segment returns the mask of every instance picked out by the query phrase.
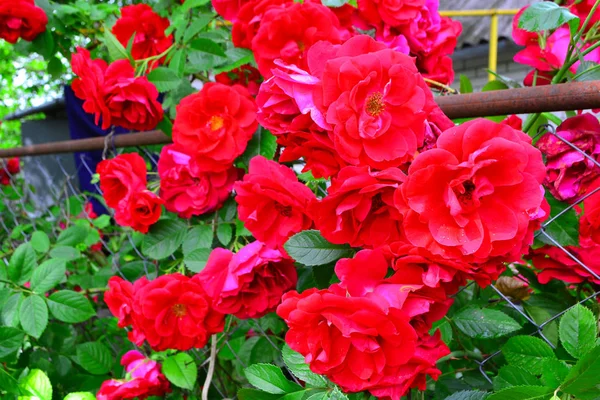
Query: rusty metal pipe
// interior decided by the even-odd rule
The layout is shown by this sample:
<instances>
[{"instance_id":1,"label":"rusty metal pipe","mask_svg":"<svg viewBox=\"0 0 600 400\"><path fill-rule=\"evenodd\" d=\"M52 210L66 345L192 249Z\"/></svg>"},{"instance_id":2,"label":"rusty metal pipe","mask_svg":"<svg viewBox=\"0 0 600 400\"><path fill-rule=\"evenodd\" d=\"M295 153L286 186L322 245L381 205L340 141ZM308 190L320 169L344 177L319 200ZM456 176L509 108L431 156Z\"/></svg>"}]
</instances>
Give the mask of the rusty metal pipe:
<instances>
[{"instance_id":1,"label":"rusty metal pipe","mask_svg":"<svg viewBox=\"0 0 600 400\"><path fill-rule=\"evenodd\" d=\"M436 97L437 103L450 119L500 115L533 113L600 108L600 81L576 82L557 85L524 88L458 95ZM0 158L30 156L100 150L105 147L105 137L46 143L10 149L0 149ZM118 135L109 141L109 146L119 148L125 147L164 144L170 143L171 139L159 131L146 132Z\"/></svg>"}]
</instances>

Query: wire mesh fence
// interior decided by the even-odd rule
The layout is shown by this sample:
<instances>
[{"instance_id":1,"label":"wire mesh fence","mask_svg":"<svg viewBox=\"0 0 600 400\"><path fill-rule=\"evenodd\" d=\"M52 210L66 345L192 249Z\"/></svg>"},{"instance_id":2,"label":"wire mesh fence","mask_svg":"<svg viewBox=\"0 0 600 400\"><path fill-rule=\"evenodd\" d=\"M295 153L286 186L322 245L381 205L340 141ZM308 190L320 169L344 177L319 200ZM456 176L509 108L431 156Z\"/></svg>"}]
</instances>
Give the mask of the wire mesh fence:
<instances>
[{"instance_id":1,"label":"wire mesh fence","mask_svg":"<svg viewBox=\"0 0 600 400\"><path fill-rule=\"evenodd\" d=\"M11 175L8 185L0 187L4 193L0 207L0 258L8 266L11 253L20 243L27 242L37 230L44 229L54 240L59 236L65 222L72 220L74 209L70 204L77 199L81 204L94 203L98 209L101 192L98 184L94 183L95 193L81 191L78 180L79 171L84 170L89 177L94 175L96 166L86 153L77 153L66 156L76 158L78 162L68 165L64 157L56 155L46 156L43 164L39 157L21 157L22 170L19 175L25 184L17 184L18 180ZM576 303L541 318L530 313L521 300L510 295L498 285L491 284L489 302L501 303L526 321L525 332L544 340L551 348L556 348L557 340L552 338L552 329L556 330L557 319L577 304L594 305L600 295L599 285L591 284L577 296ZM106 236L100 236L98 246L99 252L106 261L107 275L117 275L133 281L137 276L131 270L131 260L135 259L142 275L152 280L160 271L159 263L145 256L141 248L139 235L124 230L125 240L115 247ZM240 346L241 330L245 341L249 335L261 340L262 346L254 352L270 353L270 348L280 355L282 343L276 328L249 321L247 326L240 324L226 331L212 346L244 368L248 362L248 353ZM549 228L559 220L561 216L576 208L578 204L592 196L600 196L600 187L584 194L576 201L548 219L537 233L536 237L543 237L559 249L588 273L590 277L600 281L600 277L596 271L553 237ZM492 349L485 354L463 356L476 364L483 380L482 386L490 385L498 370L497 361L502 355L501 349ZM214 398L236 399L236 389L226 382L226 378L236 374L241 375L241 371L232 369L218 362L211 388ZM110 149L104 155L110 157L120 152L137 152L145 158L151 170L156 171L158 156L153 149L141 147L122 150ZM211 343L205 348L191 351L204 375L209 374L208 355L211 350ZM546 127L549 132L593 162L600 170L600 163L555 132L551 127ZM467 291L474 290L476 286L470 282L456 297ZM527 280L519 272L515 266L508 266L513 269L518 279ZM88 212L79 214L93 224L93 218ZM119 346L111 345L116 359ZM297 379L290 373L290 379ZM111 338L107 336L106 340L110 343ZM452 378L458 377L459 371Z\"/></svg>"}]
</instances>

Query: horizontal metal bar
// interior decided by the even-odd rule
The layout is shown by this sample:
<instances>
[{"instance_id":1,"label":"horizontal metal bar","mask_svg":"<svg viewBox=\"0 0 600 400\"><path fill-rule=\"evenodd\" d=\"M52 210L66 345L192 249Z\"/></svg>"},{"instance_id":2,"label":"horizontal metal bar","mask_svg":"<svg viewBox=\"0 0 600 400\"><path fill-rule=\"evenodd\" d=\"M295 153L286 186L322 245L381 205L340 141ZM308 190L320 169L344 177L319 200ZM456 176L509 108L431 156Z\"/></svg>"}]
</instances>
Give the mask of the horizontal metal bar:
<instances>
[{"instance_id":1,"label":"horizontal metal bar","mask_svg":"<svg viewBox=\"0 0 600 400\"><path fill-rule=\"evenodd\" d=\"M444 10L439 12L441 16L454 17L476 17L498 15L515 15L521 10L517 9L482 9L478 10Z\"/></svg>"},{"instance_id":2,"label":"horizontal metal bar","mask_svg":"<svg viewBox=\"0 0 600 400\"><path fill-rule=\"evenodd\" d=\"M436 101L447 116L452 119L515 114L520 114L600 108L600 81L591 81L587 82L573 82L564 84L522 88L456 95L440 96L436 97ZM0 158L18 157L78 152L104 149L106 139L102 137L47 143L8 149L0 149ZM171 143L171 139L159 131L146 132L117 135L110 139L109 146L117 148Z\"/></svg>"}]
</instances>

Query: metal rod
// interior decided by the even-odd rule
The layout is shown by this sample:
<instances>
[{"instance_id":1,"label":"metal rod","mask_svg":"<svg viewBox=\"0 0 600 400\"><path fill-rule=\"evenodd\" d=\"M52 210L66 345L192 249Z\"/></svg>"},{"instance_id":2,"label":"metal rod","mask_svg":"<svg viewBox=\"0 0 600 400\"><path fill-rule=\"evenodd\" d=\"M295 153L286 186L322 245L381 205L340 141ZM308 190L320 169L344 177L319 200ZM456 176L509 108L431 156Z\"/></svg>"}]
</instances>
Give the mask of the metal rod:
<instances>
[{"instance_id":1,"label":"metal rod","mask_svg":"<svg viewBox=\"0 0 600 400\"><path fill-rule=\"evenodd\" d=\"M436 97L436 101L447 116L452 119L515 114L520 114L600 108L600 81L591 81L587 82L573 82L564 84L533 87ZM0 158L5 158L79 152L105 149L105 137L46 143L9 149L0 149ZM158 130L149 132L133 133L114 136L114 148L163 144L171 143L171 139Z\"/></svg>"},{"instance_id":2,"label":"metal rod","mask_svg":"<svg viewBox=\"0 0 600 400\"><path fill-rule=\"evenodd\" d=\"M489 50L488 61L488 81L492 81L496 79L495 74L497 71L498 44L498 14L492 14L490 18Z\"/></svg>"},{"instance_id":3,"label":"metal rod","mask_svg":"<svg viewBox=\"0 0 600 400\"><path fill-rule=\"evenodd\" d=\"M441 16L454 17L476 17L498 15L516 15L519 11L519 9L482 9L478 10L444 10L439 12Z\"/></svg>"}]
</instances>

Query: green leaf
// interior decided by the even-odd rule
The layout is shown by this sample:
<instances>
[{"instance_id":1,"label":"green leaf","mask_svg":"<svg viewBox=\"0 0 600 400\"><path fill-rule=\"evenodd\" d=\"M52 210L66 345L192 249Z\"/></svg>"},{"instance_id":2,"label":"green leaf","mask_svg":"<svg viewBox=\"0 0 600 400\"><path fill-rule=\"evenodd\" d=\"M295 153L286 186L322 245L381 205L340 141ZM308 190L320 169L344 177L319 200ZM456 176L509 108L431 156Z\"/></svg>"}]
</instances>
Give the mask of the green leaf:
<instances>
[{"instance_id":1,"label":"green leaf","mask_svg":"<svg viewBox=\"0 0 600 400\"><path fill-rule=\"evenodd\" d=\"M269 364L254 364L244 369L244 373L249 382L255 387L268 393L277 394L291 393L303 389L300 386L286 379L279 367Z\"/></svg>"},{"instance_id":2,"label":"green leaf","mask_svg":"<svg viewBox=\"0 0 600 400\"><path fill-rule=\"evenodd\" d=\"M449 396L444 399L447 400L481 400L485 399L489 394L486 392L476 390L470 391L463 390L463 391L456 392Z\"/></svg>"},{"instance_id":3,"label":"green leaf","mask_svg":"<svg viewBox=\"0 0 600 400\"><path fill-rule=\"evenodd\" d=\"M36 37L32 42L32 46L35 51L46 59L50 59L55 53L55 41L50 28Z\"/></svg>"},{"instance_id":4,"label":"green leaf","mask_svg":"<svg viewBox=\"0 0 600 400\"><path fill-rule=\"evenodd\" d=\"M238 392L236 397L240 400L277 400L281 399L281 396L264 392L259 390L242 388Z\"/></svg>"},{"instance_id":5,"label":"green leaf","mask_svg":"<svg viewBox=\"0 0 600 400\"><path fill-rule=\"evenodd\" d=\"M210 23L215 16L214 14L209 14L203 13L205 14L199 14L195 16L193 21L190 26L186 29L183 40L184 43L187 43Z\"/></svg>"},{"instance_id":6,"label":"green leaf","mask_svg":"<svg viewBox=\"0 0 600 400\"><path fill-rule=\"evenodd\" d=\"M177 219L166 219L159 221L151 227L149 232L144 238L142 245L142 251L144 255L156 260L160 260L168 257L176 251L182 243L185 237L187 230L187 226L184 221Z\"/></svg>"},{"instance_id":7,"label":"green leaf","mask_svg":"<svg viewBox=\"0 0 600 400\"><path fill-rule=\"evenodd\" d=\"M4 325L15 327L19 325L19 308L22 296L20 292L14 294L8 298L6 302L3 306L1 311L2 321Z\"/></svg>"},{"instance_id":8,"label":"green leaf","mask_svg":"<svg viewBox=\"0 0 600 400\"><path fill-rule=\"evenodd\" d=\"M173 124L167 115L165 115L162 120L158 123L156 127L157 129L162 131L166 136L171 137L172 137L172 132Z\"/></svg>"},{"instance_id":9,"label":"green leaf","mask_svg":"<svg viewBox=\"0 0 600 400\"><path fill-rule=\"evenodd\" d=\"M538 338L530 336L516 336L510 338L502 348L502 352L510 365L522 366L526 366L531 373L538 375L542 373L543 366L543 362L548 359L557 359L551 348L542 340Z\"/></svg>"},{"instance_id":10,"label":"green leaf","mask_svg":"<svg viewBox=\"0 0 600 400\"><path fill-rule=\"evenodd\" d=\"M58 259L62 259L66 261L71 261L77 259L81 257L81 253L76 249L72 247L68 246L57 246L50 251L50 257Z\"/></svg>"},{"instance_id":11,"label":"green leaf","mask_svg":"<svg viewBox=\"0 0 600 400\"><path fill-rule=\"evenodd\" d=\"M66 261L61 259L49 259L43 263L37 268L33 272L31 280L31 289L37 293L42 294L53 288L65 278L66 266Z\"/></svg>"},{"instance_id":12,"label":"green leaf","mask_svg":"<svg viewBox=\"0 0 600 400\"><path fill-rule=\"evenodd\" d=\"M5 391L9 393L20 394L20 389L17 380L11 375L3 368L0 368L0 389Z\"/></svg>"},{"instance_id":13,"label":"green leaf","mask_svg":"<svg viewBox=\"0 0 600 400\"><path fill-rule=\"evenodd\" d=\"M348 3L349 0L322 0L322 4L326 6L335 8L340 7Z\"/></svg>"},{"instance_id":14,"label":"green leaf","mask_svg":"<svg viewBox=\"0 0 600 400\"><path fill-rule=\"evenodd\" d=\"M207 4L211 1L209 0L186 0L184 4L181 7L182 12L186 12L193 8L199 7Z\"/></svg>"},{"instance_id":15,"label":"green leaf","mask_svg":"<svg viewBox=\"0 0 600 400\"><path fill-rule=\"evenodd\" d=\"M114 61L122 59L131 59L125 48L118 40L106 25L104 28L104 34L103 41L108 50L110 61Z\"/></svg>"},{"instance_id":16,"label":"green leaf","mask_svg":"<svg viewBox=\"0 0 600 400\"><path fill-rule=\"evenodd\" d=\"M85 321L95 315L95 312L90 303L82 294L68 290L63 290L54 293L48 297L48 307L52 315L59 320L68 323L79 323Z\"/></svg>"},{"instance_id":17,"label":"green leaf","mask_svg":"<svg viewBox=\"0 0 600 400\"><path fill-rule=\"evenodd\" d=\"M159 92L166 92L174 89L178 87L181 81L180 76L172 69L164 67L157 67L148 74L148 80L154 84Z\"/></svg>"},{"instance_id":18,"label":"green leaf","mask_svg":"<svg viewBox=\"0 0 600 400\"><path fill-rule=\"evenodd\" d=\"M96 375L101 375L110 372L113 364L112 356L110 350L104 345L98 342L90 342L81 344L76 347L76 357L75 361L83 368L90 373Z\"/></svg>"},{"instance_id":19,"label":"green leaf","mask_svg":"<svg viewBox=\"0 0 600 400\"><path fill-rule=\"evenodd\" d=\"M460 82L460 87L459 89L461 94L472 93L473 89L472 84L470 80L466 75L460 74L459 78Z\"/></svg>"},{"instance_id":20,"label":"green leaf","mask_svg":"<svg viewBox=\"0 0 600 400\"><path fill-rule=\"evenodd\" d=\"M179 387L184 389L191 390L194 388L197 378L198 368L195 362L191 356L185 353L178 353L177 355L169 357L163 362L162 371L170 382Z\"/></svg>"},{"instance_id":21,"label":"green leaf","mask_svg":"<svg viewBox=\"0 0 600 400\"><path fill-rule=\"evenodd\" d=\"M211 249L199 248L184 256L184 262L186 267L191 271L197 273L201 272L205 267L209 257L211 253Z\"/></svg>"},{"instance_id":22,"label":"green leaf","mask_svg":"<svg viewBox=\"0 0 600 400\"><path fill-rule=\"evenodd\" d=\"M494 91L499 90L504 90L509 88L507 84L501 81L497 80L493 80L485 84L482 89L482 92Z\"/></svg>"},{"instance_id":23,"label":"green leaf","mask_svg":"<svg viewBox=\"0 0 600 400\"><path fill-rule=\"evenodd\" d=\"M202 225L194 227L188 231L182 244L182 248L184 255L187 255L194 251L198 249L209 249L212 247L213 237L213 231L211 225Z\"/></svg>"},{"instance_id":24,"label":"green leaf","mask_svg":"<svg viewBox=\"0 0 600 400\"><path fill-rule=\"evenodd\" d=\"M225 52L219 44L209 39L203 38L198 38L191 41L190 46L193 49L205 53L222 57L227 57Z\"/></svg>"},{"instance_id":25,"label":"green leaf","mask_svg":"<svg viewBox=\"0 0 600 400\"><path fill-rule=\"evenodd\" d=\"M21 348L24 337L24 333L16 328L10 327L4 327L0 326L0 358L3 358L15 352Z\"/></svg>"},{"instance_id":26,"label":"green leaf","mask_svg":"<svg viewBox=\"0 0 600 400\"><path fill-rule=\"evenodd\" d=\"M97 218L95 218L92 222L95 227L99 229L103 229L107 228L110 224L110 216L108 215L102 215Z\"/></svg>"},{"instance_id":27,"label":"green leaf","mask_svg":"<svg viewBox=\"0 0 600 400\"><path fill-rule=\"evenodd\" d=\"M286 344L283 348L282 353L284 362L290 371L299 379L314 387L327 387L327 380L322 376L311 371L303 356L299 353L293 350Z\"/></svg>"},{"instance_id":28,"label":"green leaf","mask_svg":"<svg viewBox=\"0 0 600 400\"><path fill-rule=\"evenodd\" d=\"M560 386L565 379L569 372L569 366L564 362L559 360L553 359L548 359L543 362L543 369L541 378L542 382L545 386L552 387L556 387Z\"/></svg>"},{"instance_id":29,"label":"green leaf","mask_svg":"<svg viewBox=\"0 0 600 400\"><path fill-rule=\"evenodd\" d=\"M273 159L277 146L276 137L266 130L261 127L259 127L247 145L245 152L238 158L238 165L247 169L252 158L256 156L261 155L268 159Z\"/></svg>"},{"instance_id":30,"label":"green leaf","mask_svg":"<svg viewBox=\"0 0 600 400\"><path fill-rule=\"evenodd\" d=\"M36 261L36 255L30 243L24 243L17 247L10 259L8 267L8 274L11 280L14 282L22 285L30 279L31 275L37 264Z\"/></svg>"},{"instance_id":31,"label":"green leaf","mask_svg":"<svg viewBox=\"0 0 600 400\"><path fill-rule=\"evenodd\" d=\"M579 246L579 220L576 212L574 209L570 209L552 222L544 229L546 233L562 246ZM550 218L553 218L564 210L570 206L555 199L548 191L545 196L551 208ZM543 234L537 237L542 242L551 245L556 245L548 238Z\"/></svg>"},{"instance_id":32,"label":"green leaf","mask_svg":"<svg viewBox=\"0 0 600 400\"><path fill-rule=\"evenodd\" d=\"M224 64L216 68L212 71L216 74L223 72L227 72L240 67L243 65L253 63L254 59L254 56L251 50L248 49L238 48L227 49L225 52L229 61Z\"/></svg>"},{"instance_id":33,"label":"green leaf","mask_svg":"<svg viewBox=\"0 0 600 400\"><path fill-rule=\"evenodd\" d=\"M529 385L536 386L540 385L539 380L532 374L526 370L518 366L510 365L506 365L499 370L498 375L493 379L494 390L499 391L508 387L519 386L525 386Z\"/></svg>"},{"instance_id":34,"label":"green leaf","mask_svg":"<svg viewBox=\"0 0 600 400\"><path fill-rule=\"evenodd\" d=\"M329 393L329 395L328 399L333 400L348 400L348 397L336 386L333 391Z\"/></svg>"},{"instance_id":35,"label":"green leaf","mask_svg":"<svg viewBox=\"0 0 600 400\"><path fill-rule=\"evenodd\" d=\"M307 230L294 235L285 243L284 248L293 259L302 264L308 266L314 266L327 264L335 261L341 258L352 257L353 251L349 246L332 244L322 237L319 231L315 230Z\"/></svg>"},{"instance_id":36,"label":"green leaf","mask_svg":"<svg viewBox=\"0 0 600 400\"><path fill-rule=\"evenodd\" d=\"M45 232L41 231L37 231L32 234L31 241L31 245L34 250L39 253L46 253L49 249L50 245L50 241L48 236Z\"/></svg>"},{"instance_id":37,"label":"green leaf","mask_svg":"<svg viewBox=\"0 0 600 400\"><path fill-rule=\"evenodd\" d=\"M552 30L557 28L568 22L571 31L572 37L578 28L580 21L578 17L570 12L567 8L562 7L552 2L540 2L527 7L520 17L518 24L519 28L523 29L530 32L539 32Z\"/></svg>"},{"instance_id":38,"label":"green leaf","mask_svg":"<svg viewBox=\"0 0 600 400\"><path fill-rule=\"evenodd\" d=\"M600 346L593 349L579 360L576 365L572 367L561 386L562 390L567 393L573 395L582 400L588 400L596 399L600 392Z\"/></svg>"},{"instance_id":39,"label":"green leaf","mask_svg":"<svg viewBox=\"0 0 600 400\"><path fill-rule=\"evenodd\" d=\"M169 63L169 69L175 72L179 78L183 77L187 55L185 49L178 49L173 55ZM179 86L180 80L175 87Z\"/></svg>"},{"instance_id":40,"label":"green leaf","mask_svg":"<svg viewBox=\"0 0 600 400\"><path fill-rule=\"evenodd\" d=\"M46 329L48 322L48 311L45 300L35 294L24 299L21 304L19 313L21 325L25 333L38 339Z\"/></svg>"},{"instance_id":41,"label":"green leaf","mask_svg":"<svg viewBox=\"0 0 600 400\"><path fill-rule=\"evenodd\" d=\"M86 392L74 392L76 393L71 393L67 395L64 399L65 400L96 400L96 398L92 393Z\"/></svg>"},{"instance_id":42,"label":"green leaf","mask_svg":"<svg viewBox=\"0 0 600 400\"><path fill-rule=\"evenodd\" d=\"M574 76L573 80L578 81L591 81L600 80L600 64L595 63L591 61L585 61L580 63L580 65L577 70L577 74Z\"/></svg>"},{"instance_id":43,"label":"green leaf","mask_svg":"<svg viewBox=\"0 0 600 400\"><path fill-rule=\"evenodd\" d=\"M220 224L217 228L217 232L216 232L219 242L225 246L227 246L231 241L233 234L232 226L231 225L227 223L222 223L224 224Z\"/></svg>"},{"instance_id":44,"label":"green leaf","mask_svg":"<svg viewBox=\"0 0 600 400\"><path fill-rule=\"evenodd\" d=\"M540 386L516 386L514 387L508 388L492 394L485 400L547 400L552 395L556 388L551 388Z\"/></svg>"},{"instance_id":45,"label":"green leaf","mask_svg":"<svg viewBox=\"0 0 600 400\"><path fill-rule=\"evenodd\" d=\"M469 337L479 339L491 339L501 337L521 329L521 326L511 317L500 311L489 309L481 309L474 306L469 306L455 315L452 319L458 328Z\"/></svg>"},{"instance_id":46,"label":"green leaf","mask_svg":"<svg viewBox=\"0 0 600 400\"><path fill-rule=\"evenodd\" d=\"M595 317L591 311L578 303L560 318L559 335L562 345L569 354L578 359L595 347L595 340L598 335L597 328L597 322Z\"/></svg>"},{"instance_id":47,"label":"green leaf","mask_svg":"<svg viewBox=\"0 0 600 400\"><path fill-rule=\"evenodd\" d=\"M35 398L30 400L52 400L52 386L50 381L46 374L42 371L38 369L32 369L29 373L19 384L20 388L26 393L28 393L32 396Z\"/></svg>"}]
</instances>

